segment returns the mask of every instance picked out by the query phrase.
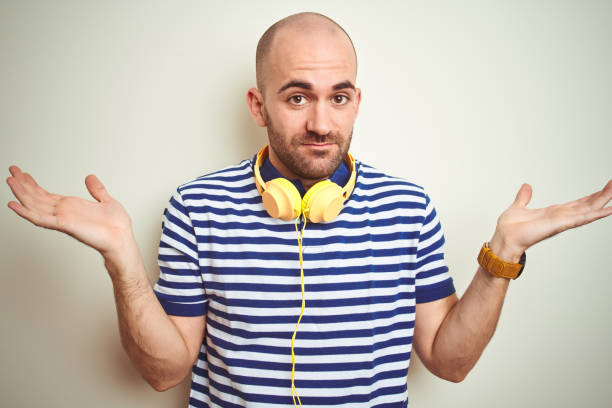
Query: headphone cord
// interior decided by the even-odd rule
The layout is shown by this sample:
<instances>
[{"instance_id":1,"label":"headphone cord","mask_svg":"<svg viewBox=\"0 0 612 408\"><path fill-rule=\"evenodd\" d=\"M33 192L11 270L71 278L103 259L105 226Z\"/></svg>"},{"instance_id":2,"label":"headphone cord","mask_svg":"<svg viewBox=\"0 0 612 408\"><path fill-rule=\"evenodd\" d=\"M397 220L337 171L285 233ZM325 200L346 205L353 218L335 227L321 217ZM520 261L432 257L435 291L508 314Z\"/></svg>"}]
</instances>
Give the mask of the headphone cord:
<instances>
[{"instance_id":1,"label":"headphone cord","mask_svg":"<svg viewBox=\"0 0 612 408\"><path fill-rule=\"evenodd\" d=\"M291 344L292 370L291 373L291 388L294 407L298 407L302 408L301 402L295 386L295 360L294 345L299 325L305 309L305 289L303 265L303 245L302 247L303 236L307 221L306 215L302 214L303 220L303 225L300 233L298 229L298 224L299 216L295 220L295 227L297 235L299 254L301 289L301 297L302 297L300 314L292 337ZM297 398L297 404L295 403Z\"/></svg>"}]
</instances>

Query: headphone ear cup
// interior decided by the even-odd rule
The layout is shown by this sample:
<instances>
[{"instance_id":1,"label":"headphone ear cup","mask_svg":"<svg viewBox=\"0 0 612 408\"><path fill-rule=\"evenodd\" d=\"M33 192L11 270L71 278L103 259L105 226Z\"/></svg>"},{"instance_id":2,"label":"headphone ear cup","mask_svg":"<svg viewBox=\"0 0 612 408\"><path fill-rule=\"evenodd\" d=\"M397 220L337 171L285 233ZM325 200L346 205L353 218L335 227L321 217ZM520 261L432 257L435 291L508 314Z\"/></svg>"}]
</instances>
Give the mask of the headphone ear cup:
<instances>
[{"instance_id":1,"label":"headphone ear cup","mask_svg":"<svg viewBox=\"0 0 612 408\"><path fill-rule=\"evenodd\" d=\"M301 214L301 205L302 199L296 187L288 180L281 178L277 178L267 182L265 190L262 196L264 207L270 216L287 221L294 219Z\"/></svg>"},{"instance_id":2,"label":"headphone ear cup","mask_svg":"<svg viewBox=\"0 0 612 408\"><path fill-rule=\"evenodd\" d=\"M310 188L302 200L302 211L312 223L325 222L329 222L338 216L341 211L345 199L342 193L342 188L329 180L324 180L317 183Z\"/></svg>"}]
</instances>

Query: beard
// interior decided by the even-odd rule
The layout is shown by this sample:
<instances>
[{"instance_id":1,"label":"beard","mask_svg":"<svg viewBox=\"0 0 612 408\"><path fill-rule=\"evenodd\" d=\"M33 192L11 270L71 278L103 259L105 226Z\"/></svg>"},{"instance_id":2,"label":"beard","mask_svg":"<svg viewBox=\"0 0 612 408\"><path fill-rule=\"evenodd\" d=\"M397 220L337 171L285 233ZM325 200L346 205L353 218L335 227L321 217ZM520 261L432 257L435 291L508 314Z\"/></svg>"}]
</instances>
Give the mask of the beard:
<instances>
[{"instance_id":1,"label":"beard","mask_svg":"<svg viewBox=\"0 0 612 408\"><path fill-rule=\"evenodd\" d=\"M300 178L311 180L327 179L338 169L348 152L352 138L353 128L346 136L338 132L333 132L323 135L313 132L308 132L291 136L284 135L278 132L264 108L268 136L271 148L284 166ZM303 144L313 144L329 143L334 146L330 151L326 150L321 151L304 149Z\"/></svg>"}]
</instances>

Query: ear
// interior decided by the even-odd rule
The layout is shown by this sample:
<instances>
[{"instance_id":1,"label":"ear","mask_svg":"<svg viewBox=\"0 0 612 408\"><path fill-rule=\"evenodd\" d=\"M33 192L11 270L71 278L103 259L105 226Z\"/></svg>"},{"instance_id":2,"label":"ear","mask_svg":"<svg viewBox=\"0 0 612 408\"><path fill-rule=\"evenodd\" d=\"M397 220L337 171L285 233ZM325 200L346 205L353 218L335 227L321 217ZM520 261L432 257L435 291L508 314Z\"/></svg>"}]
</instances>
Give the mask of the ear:
<instances>
[{"instance_id":1,"label":"ear","mask_svg":"<svg viewBox=\"0 0 612 408\"><path fill-rule=\"evenodd\" d=\"M265 118L264 109L264 105L263 96L261 92L256 88L252 88L247 91L246 99L249 110L251 115L254 119L257 125L261 127L266 127L267 125Z\"/></svg>"},{"instance_id":2,"label":"ear","mask_svg":"<svg viewBox=\"0 0 612 408\"><path fill-rule=\"evenodd\" d=\"M355 107L355 116L357 116L359 111L360 102L361 102L362 93L360 88L356 88Z\"/></svg>"}]
</instances>

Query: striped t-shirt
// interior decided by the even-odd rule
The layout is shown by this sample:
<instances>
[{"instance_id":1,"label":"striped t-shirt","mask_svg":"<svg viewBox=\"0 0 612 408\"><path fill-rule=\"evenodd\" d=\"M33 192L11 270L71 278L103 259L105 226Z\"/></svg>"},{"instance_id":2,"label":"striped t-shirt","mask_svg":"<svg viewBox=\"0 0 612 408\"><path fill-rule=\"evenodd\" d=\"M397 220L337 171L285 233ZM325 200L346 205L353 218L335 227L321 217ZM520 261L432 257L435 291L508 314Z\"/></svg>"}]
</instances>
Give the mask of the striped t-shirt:
<instances>
[{"instance_id":1,"label":"striped t-shirt","mask_svg":"<svg viewBox=\"0 0 612 408\"><path fill-rule=\"evenodd\" d=\"M443 256L444 237L434 208L422 188L405 180L388 176L358 161L356 186L337 219L327 223L307 223L303 240L306 308L295 341L295 385L303 406L386 407L407 407L407 374L411 353L416 303L432 301L451 295L455 290ZM206 330L198 359L192 370L190 407L293 407L291 392L291 338L301 309L301 294L297 236L294 222L271 218L266 212L254 183L252 161L246 160L237 165L199 178L178 187L164 213L159 253L160 277L154 289L167 314L185 316L206 315Z\"/></svg>"}]
</instances>

